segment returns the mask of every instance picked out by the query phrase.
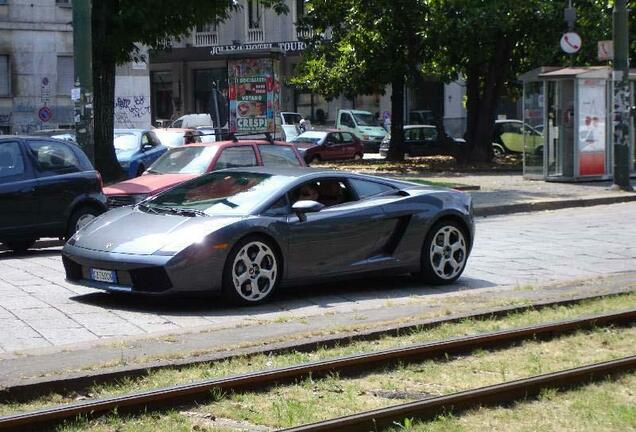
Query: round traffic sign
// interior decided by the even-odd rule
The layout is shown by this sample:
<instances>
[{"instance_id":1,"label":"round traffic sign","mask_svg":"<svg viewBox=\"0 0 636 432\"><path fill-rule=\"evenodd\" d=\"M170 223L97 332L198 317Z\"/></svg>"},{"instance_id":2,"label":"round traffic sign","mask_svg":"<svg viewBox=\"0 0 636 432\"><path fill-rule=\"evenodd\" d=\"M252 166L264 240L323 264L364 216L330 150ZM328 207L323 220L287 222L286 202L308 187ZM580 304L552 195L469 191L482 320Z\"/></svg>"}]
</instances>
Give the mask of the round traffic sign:
<instances>
[{"instance_id":1,"label":"round traffic sign","mask_svg":"<svg viewBox=\"0 0 636 432\"><path fill-rule=\"evenodd\" d=\"M52 111L47 106L41 107L38 112L38 116L41 121L44 122L48 122L52 117Z\"/></svg>"},{"instance_id":2,"label":"round traffic sign","mask_svg":"<svg viewBox=\"0 0 636 432\"><path fill-rule=\"evenodd\" d=\"M565 53L569 54L573 54L579 51L581 47L582 43L581 37L575 32L566 32L562 37L560 43L561 48Z\"/></svg>"}]
</instances>

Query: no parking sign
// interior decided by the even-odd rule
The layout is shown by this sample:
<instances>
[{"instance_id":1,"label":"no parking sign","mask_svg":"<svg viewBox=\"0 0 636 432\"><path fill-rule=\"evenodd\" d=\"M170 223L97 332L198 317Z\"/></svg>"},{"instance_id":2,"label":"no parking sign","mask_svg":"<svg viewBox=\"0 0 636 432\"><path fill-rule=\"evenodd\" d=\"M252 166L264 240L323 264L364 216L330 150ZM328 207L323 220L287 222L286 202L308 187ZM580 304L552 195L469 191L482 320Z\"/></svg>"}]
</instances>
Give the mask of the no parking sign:
<instances>
[{"instance_id":1,"label":"no parking sign","mask_svg":"<svg viewBox=\"0 0 636 432\"><path fill-rule=\"evenodd\" d=\"M46 106L43 107L38 110L38 118L43 122L48 122L52 117L52 111Z\"/></svg>"}]
</instances>

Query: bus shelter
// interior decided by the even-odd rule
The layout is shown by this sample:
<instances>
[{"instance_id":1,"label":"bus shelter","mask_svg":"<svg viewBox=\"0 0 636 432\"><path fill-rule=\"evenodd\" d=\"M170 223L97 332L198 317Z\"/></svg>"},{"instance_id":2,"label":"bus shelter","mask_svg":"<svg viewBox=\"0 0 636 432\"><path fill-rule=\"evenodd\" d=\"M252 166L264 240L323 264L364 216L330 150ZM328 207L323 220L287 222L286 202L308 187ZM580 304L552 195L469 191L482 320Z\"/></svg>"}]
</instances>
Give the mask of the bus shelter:
<instances>
[{"instance_id":1,"label":"bus shelter","mask_svg":"<svg viewBox=\"0 0 636 432\"><path fill-rule=\"evenodd\" d=\"M609 67L600 66L596 67L541 67L520 76L523 83L523 120L525 124L524 130L523 173L526 178L560 181L576 181L600 179L611 179L613 166L613 125L611 105L612 85L611 75L612 71ZM634 123L633 118L630 130L630 153L632 159L630 164L632 175L636 174L636 157L634 141ZM636 70L630 73L632 105L634 96L634 83L636 79Z\"/></svg>"}]
</instances>

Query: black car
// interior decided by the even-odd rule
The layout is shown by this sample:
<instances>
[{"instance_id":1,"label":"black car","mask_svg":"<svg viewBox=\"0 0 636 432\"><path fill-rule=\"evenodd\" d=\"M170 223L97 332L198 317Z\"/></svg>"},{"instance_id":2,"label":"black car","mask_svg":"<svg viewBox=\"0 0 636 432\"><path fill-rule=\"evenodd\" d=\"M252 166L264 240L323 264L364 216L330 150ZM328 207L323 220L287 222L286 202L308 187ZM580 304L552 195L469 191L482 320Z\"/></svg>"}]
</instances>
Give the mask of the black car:
<instances>
[{"instance_id":1,"label":"black car","mask_svg":"<svg viewBox=\"0 0 636 432\"><path fill-rule=\"evenodd\" d=\"M405 153L410 156L424 156L447 155L452 156L457 154L458 146L465 144L465 140L458 138L454 138L444 135L439 134L437 128L432 125L404 125L405 143ZM379 150L381 156L386 157L388 151L391 138L390 134L387 134L382 143Z\"/></svg>"},{"instance_id":2,"label":"black car","mask_svg":"<svg viewBox=\"0 0 636 432\"><path fill-rule=\"evenodd\" d=\"M102 191L102 179L80 148L68 142L48 138L11 136L0 138L0 242L16 252L28 249L39 237L70 237L78 229L106 210L106 199Z\"/></svg>"}]
</instances>

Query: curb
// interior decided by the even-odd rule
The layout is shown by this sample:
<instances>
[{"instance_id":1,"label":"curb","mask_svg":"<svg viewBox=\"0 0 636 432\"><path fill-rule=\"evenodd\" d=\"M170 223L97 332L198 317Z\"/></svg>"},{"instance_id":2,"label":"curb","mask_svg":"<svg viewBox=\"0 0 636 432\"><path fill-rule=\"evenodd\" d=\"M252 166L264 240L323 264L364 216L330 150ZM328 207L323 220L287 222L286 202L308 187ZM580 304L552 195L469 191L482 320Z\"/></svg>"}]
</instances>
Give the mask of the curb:
<instances>
[{"instance_id":1,"label":"curb","mask_svg":"<svg viewBox=\"0 0 636 432\"><path fill-rule=\"evenodd\" d=\"M636 193L632 195L590 198L563 200L544 201L524 203L486 206L476 206L474 210L475 216L482 217L517 213L534 212L550 210L555 210L568 208L587 207L601 205L606 205L636 201Z\"/></svg>"}]
</instances>

